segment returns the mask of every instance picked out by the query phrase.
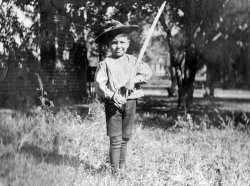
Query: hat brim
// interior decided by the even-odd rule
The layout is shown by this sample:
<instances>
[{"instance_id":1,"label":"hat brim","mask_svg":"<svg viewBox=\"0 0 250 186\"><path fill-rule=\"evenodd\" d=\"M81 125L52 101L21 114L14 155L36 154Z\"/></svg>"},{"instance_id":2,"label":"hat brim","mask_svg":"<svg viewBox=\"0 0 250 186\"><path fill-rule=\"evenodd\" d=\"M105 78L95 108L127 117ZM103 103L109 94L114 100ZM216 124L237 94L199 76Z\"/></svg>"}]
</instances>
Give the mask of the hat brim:
<instances>
[{"instance_id":1,"label":"hat brim","mask_svg":"<svg viewBox=\"0 0 250 186\"><path fill-rule=\"evenodd\" d=\"M140 28L139 27L138 25L125 25L118 27L108 31L102 33L98 36L95 39L95 43L107 43L112 40L112 39L118 35L123 34L128 34L134 31L136 31Z\"/></svg>"}]
</instances>

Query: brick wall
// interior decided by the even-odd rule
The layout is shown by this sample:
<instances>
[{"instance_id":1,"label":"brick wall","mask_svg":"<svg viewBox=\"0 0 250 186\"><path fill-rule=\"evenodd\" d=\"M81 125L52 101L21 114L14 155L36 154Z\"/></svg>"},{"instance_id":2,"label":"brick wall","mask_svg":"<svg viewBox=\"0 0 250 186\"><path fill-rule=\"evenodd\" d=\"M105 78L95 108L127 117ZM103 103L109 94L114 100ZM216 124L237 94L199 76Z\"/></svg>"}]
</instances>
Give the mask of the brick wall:
<instances>
[{"instance_id":1,"label":"brick wall","mask_svg":"<svg viewBox=\"0 0 250 186\"><path fill-rule=\"evenodd\" d=\"M80 38L79 41L75 42L75 39L69 29L70 24L69 21L65 15L55 14L52 22L51 19L43 19L41 16L42 21L41 28L43 37L42 39L43 43L42 44L41 57L42 69L47 73L43 78L46 82L45 88L50 92L54 93L54 97L62 99L63 97L67 100L78 100L86 96L87 88L86 89L87 73L88 62L87 60L85 44ZM65 101L64 99L59 101Z\"/></svg>"}]
</instances>

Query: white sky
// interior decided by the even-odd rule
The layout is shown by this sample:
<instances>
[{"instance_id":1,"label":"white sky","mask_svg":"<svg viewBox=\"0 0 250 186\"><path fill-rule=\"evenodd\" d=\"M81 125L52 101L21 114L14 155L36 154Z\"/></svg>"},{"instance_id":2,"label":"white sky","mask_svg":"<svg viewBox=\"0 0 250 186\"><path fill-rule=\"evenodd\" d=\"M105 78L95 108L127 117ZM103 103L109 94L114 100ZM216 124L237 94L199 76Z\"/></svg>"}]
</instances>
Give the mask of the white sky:
<instances>
[{"instance_id":1,"label":"white sky","mask_svg":"<svg viewBox=\"0 0 250 186\"><path fill-rule=\"evenodd\" d=\"M177 34L180 30L180 28L176 26L173 26L172 30L171 28L171 35L173 36Z\"/></svg>"},{"instance_id":2,"label":"white sky","mask_svg":"<svg viewBox=\"0 0 250 186\"><path fill-rule=\"evenodd\" d=\"M15 14L16 12L16 14L18 18L18 22L22 24L24 27L29 28L31 27L33 23L32 19L25 15L25 12L23 11L13 4L2 3L2 0L0 0L0 4L3 8L4 6L4 11L7 11L7 7L8 9L11 5L13 8ZM15 35L14 38L17 44L20 45L21 43L20 39L18 35ZM3 43L0 42L0 53L3 53L4 51L4 47ZM30 11L34 11L34 8L31 6L27 6L29 7L25 7Z\"/></svg>"},{"instance_id":3,"label":"white sky","mask_svg":"<svg viewBox=\"0 0 250 186\"><path fill-rule=\"evenodd\" d=\"M2 0L0 0L0 4L3 8L3 12L4 10L6 13L8 8L12 7L14 12L13 13L17 15L18 19L18 21L22 24L27 28L30 28L32 25L33 24L32 19L25 15L25 12L20 9L13 3L5 3L7 2L2 3ZM33 12L34 11L34 7L30 6L27 6L26 9Z\"/></svg>"},{"instance_id":4,"label":"white sky","mask_svg":"<svg viewBox=\"0 0 250 186\"><path fill-rule=\"evenodd\" d=\"M4 43L0 42L0 54L3 54L4 51L3 44Z\"/></svg>"},{"instance_id":5,"label":"white sky","mask_svg":"<svg viewBox=\"0 0 250 186\"><path fill-rule=\"evenodd\" d=\"M25 15L25 13L17 7L15 5L13 8L16 13L18 17L18 21L23 24L26 28L30 28L31 27L33 23L31 19Z\"/></svg>"}]
</instances>

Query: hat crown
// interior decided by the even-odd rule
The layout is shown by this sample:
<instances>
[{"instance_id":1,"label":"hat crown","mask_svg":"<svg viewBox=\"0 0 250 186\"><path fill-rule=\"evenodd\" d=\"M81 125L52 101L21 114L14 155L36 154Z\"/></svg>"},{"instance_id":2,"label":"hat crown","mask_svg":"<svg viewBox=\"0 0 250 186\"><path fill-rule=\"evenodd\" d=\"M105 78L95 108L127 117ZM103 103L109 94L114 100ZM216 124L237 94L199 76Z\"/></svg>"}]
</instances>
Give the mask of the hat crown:
<instances>
[{"instance_id":1,"label":"hat crown","mask_svg":"<svg viewBox=\"0 0 250 186\"><path fill-rule=\"evenodd\" d=\"M121 22L114 20L107 22L105 27L104 32L117 28L121 26L124 26Z\"/></svg>"}]
</instances>

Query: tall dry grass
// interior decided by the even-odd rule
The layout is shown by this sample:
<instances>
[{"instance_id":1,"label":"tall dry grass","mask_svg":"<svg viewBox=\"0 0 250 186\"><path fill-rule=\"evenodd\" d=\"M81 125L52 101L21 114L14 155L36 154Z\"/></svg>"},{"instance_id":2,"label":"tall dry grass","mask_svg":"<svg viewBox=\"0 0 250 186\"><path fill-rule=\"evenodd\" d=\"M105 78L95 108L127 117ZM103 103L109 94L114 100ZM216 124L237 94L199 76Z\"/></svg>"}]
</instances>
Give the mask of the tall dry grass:
<instances>
[{"instance_id":1,"label":"tall dry grass","mask_svg":"<svg viewBox=\"0 0 250 186\"><path fill-rule=\"evenodd\" d=\"M48 109L37 108L26 114L19 112L7 117L2 115L0 126L0 185L88 185L101 185L105 186L112 185L200 185L250 186L250 134L229 124L230 120L218 114L218 118L221 118L221 125L226 126L217 128L211 126L212 119L205 117L195 124L192 118L185 118L181 116L174 119L174 125L168 129L163 129L152 124L152 122L168 122L167 117L159 119L150 113L137 115L136 123L133 136L128 146L128 169L122 173L122 177L116 178L111 175L108 161L108 149L109 141L106 135L105 120L103 110L96 104L92 104L88 117L83 117L76 112L68 109L63 109L56 113Z\"/></svg>"}]
</instances>

